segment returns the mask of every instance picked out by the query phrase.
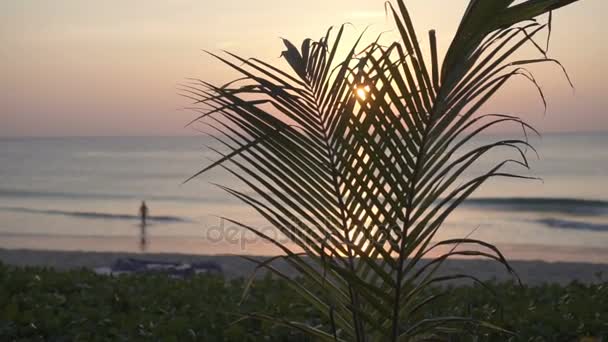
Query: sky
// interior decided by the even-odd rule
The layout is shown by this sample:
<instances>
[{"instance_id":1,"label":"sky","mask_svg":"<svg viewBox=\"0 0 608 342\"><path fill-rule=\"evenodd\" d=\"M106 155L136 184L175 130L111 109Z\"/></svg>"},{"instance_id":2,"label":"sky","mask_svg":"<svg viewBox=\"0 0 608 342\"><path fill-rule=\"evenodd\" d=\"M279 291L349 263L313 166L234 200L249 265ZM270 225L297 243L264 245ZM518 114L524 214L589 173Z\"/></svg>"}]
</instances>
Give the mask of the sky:
<instances>
[{"instance_id":1,"label":"sky","mask_svg":"<svg viewBox=\"0 0 608 342\"><path fill-rule=\"evenodd\" d=\"M371 24L369 39L374 39L376 33L395 28L385 16L382 0L311 0L303 1L281 0L175 0L171 1L151 0L58 0L50 1L28 0L2 0L0 5L0 136L81 136L192 135L197 132L183 127L195 114L179 109L189 105L189 101L178 94L178 85L190 76L222 84L235 76L224 66L201 50L219 51L225 49L247 57L258 57L276 65L287 66L279 57L283 47L280 36L298 43L306 37L319 38L329 26L350 22L346 33L353 38ZM582 0L555 13L550 56L559 59L567 69L575 85L574 92L556 67L542 66L534 69L549 103L546 115L535 89L524 82L514 81L490 106L490 110L520 114L543 132L565 132L608 131L608 64L603 61L608 54L608 25L603 25L608 8L607 0ZM437 29L440 53L446 50L468 0L406 0L420 35L424 37L429 29Z\"/></svg>"}]
</instances>

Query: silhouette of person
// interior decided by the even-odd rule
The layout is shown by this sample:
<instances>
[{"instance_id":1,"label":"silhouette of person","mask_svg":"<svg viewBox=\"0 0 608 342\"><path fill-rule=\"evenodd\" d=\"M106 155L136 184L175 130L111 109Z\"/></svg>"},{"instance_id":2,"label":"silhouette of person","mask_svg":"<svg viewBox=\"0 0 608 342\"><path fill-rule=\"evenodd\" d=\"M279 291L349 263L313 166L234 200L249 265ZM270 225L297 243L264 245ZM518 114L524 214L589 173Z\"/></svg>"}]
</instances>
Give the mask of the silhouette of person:
<instances>
[{"instance_id":1,"label":"silhouette of person","mask_svg":"<svg viewBox=\"0 0 608 342\"><path fill-rule=\"evenodd\" d=\"M146 225L146 221L148 214L148 208L145 201L142 201L139 211L140 211L141 222L142 226L144 226Z\"/></svg>"},{"instance_id":2,"label":"silhouette of person","mask_svg":"<svg viewBox=\"0 0 608 342\"><path fill-rule=\"evenodd\" d=\"M142 201L139 211L140 213L141 222L140 241L140 248L143 252L145 250L147 241L146 240L146 222L148 214L148 208L145 202L146 201Z\"/></svg>"}]
</instances>

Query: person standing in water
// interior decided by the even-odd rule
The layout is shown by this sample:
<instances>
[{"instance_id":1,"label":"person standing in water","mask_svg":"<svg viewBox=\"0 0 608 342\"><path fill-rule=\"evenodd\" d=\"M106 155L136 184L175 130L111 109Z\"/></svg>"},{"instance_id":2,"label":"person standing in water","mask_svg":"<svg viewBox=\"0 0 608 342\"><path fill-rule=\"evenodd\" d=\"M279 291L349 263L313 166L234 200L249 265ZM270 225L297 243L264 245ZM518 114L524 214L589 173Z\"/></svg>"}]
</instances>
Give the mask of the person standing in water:
<instances>
[{"instance_id":1,"label":"person standing in water","mask_svg":"<svg viewBox=\"0 0 608 342\"><path fill-rule=\"evenodd\" d=\"M145 202L146 201L142 201L139 211L140 213L141 222L140 241L140 248L143 252L145 250L147 241L146 240L146 222L148 214L148 208Z\"/></svg>"}]
</instances>

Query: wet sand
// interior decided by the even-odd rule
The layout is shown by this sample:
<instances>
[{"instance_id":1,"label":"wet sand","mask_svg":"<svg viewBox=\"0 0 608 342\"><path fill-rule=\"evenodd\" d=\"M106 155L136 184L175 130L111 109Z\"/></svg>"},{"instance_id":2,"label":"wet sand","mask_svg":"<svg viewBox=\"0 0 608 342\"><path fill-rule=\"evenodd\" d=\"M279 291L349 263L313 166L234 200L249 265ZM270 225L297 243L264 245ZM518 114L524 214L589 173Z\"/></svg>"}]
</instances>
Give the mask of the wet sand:
<instances>
[{"instance_id":1,"label":"wet sand","mask_svg":"<svg viewBox=\"0 0 608 342\"><path fill-rule=\"evenodd\" d=\"M198 255L159 253L90 252L74 251L54 251L23 249L0 249L0 261L6 264L18 266L37 266L50 267L60 270L105 267L109 266L118 259L132 257L148 260L181 262L208 261L213 261L222 266L225 276L231 278L249 276L254 269L254 265L238 256L232 255ZM511 264L525 284L534 285L545 283L554 283L565 284L575 281L587 283L600 281L598 275L603 274L603 279L608 281L608 263L554 262L527 260L512 260ZM501 281L513 279L500 264L491 261L474 259L457 259L447 261L442 269L441 274L469 273L483 280L495 279ZM276 267L292 276L297 275L283 262L276 262Z\"/></svg>"}]
</instances>

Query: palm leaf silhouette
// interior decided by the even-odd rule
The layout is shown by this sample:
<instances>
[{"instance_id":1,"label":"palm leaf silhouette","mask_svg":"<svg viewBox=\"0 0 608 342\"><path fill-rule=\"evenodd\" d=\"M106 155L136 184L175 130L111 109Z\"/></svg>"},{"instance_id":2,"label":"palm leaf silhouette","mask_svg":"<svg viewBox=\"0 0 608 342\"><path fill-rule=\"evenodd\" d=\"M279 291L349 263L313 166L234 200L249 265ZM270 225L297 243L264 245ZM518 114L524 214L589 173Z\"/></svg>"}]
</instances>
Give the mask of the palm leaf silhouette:
<instances>
[{"instance_id":1,"label":"palm leaf silhouette","mask_svg":"<svg viewBox=\"0 0 608 342\"><path fill-rule=\"evenodd\" d=\"M417 314L441 295L423 297L427 286L459 278L478 280L467 274L440 276L435 272L451 256L474 256L494 259L513 271L496 246L469 237L435 242L436 233L448 216L481 185L492 177L529 178L504 171L509 163L527 168L526 150L533 149L525 139L506 139L475 147L468 144L488 128L507 123L521 125L525 131L533 129L515 115L479 113L479 109L513 77L526 77L543 94L526 66L538 63L560 63L547 57L547 52L535 39L538 33L551 28L534 18L576 0L529 0L513 5L514 0L471 1L440 68L434 30L429 33L430 58L426 60L404 1L398 0L396 8L387 3L388 13L393 17L402 40L385 46L377 42L361 47L361 36L353 46L343 47L344 25L317 41L305 40L299 49L286 39L283 56L291 68L289 72L257 59L245 59L230 53L213 56L243 75L238 79L220 87L198 79L183 88L184 94L195 101L202 114L193 121L207 125L224 149L216 150L220 157L193 177L220 166L246 184L250 192L217 185L252 207L297 246L297 251L245 223L225 219L268 240L284 252L283 258L307 280L307 285L290 279L271 265L276 258L263 262L249 259L285 280L332 324L328 327L317 327L251 312L246 317L279 323L307 333L319 340L404 341L449 333L455 327L473 326L497 330L501 328L466 317L424 317ZM514 150L514 159L502 160L481 175L466 178L465 173L478 160L499 147ZM539 57L513 61L513 54L526 44L538 48ZM438 249L444 251L431 259L425 258Z\"/></svg>"}]
</instances>

